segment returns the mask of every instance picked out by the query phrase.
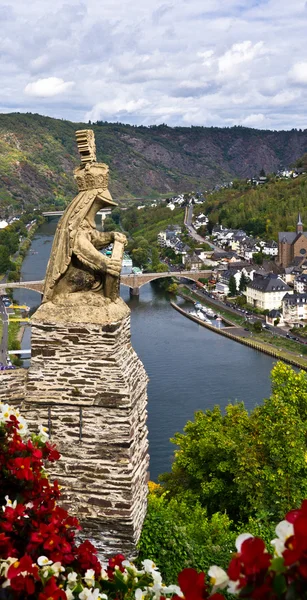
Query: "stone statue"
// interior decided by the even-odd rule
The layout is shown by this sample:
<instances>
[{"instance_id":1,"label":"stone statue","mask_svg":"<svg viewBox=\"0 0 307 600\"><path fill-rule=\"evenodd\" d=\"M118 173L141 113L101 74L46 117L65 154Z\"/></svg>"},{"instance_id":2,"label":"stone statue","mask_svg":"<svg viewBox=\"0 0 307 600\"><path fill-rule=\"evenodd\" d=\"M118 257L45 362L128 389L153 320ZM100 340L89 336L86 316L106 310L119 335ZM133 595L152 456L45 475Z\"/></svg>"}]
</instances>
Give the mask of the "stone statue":
<instances>
[{"instance_id":1,"label":"stone statue","mask_svg":"<svg viewBox=\"0 0 307 600\"><path fill-rule=\"evenodd\" d=\"M59 223L56 231L46 274L44 292L43 303L50 302L61 304L74 294L79 292L100 294L106 299L112 302L117 301L119 290L119 280L126 237L122 234L117 232L100 232L96 230L95 219L96 213L103 208L117 205L112 200L108 187L108 166L96 162L95 144L93 131L89 130L76 131L76 136L82 164L74 173L79 189L79 193L65 211ZM113 242L113 254L109 257L100 253L100 249L106 247Z\"/></svg>"}]
</instances>

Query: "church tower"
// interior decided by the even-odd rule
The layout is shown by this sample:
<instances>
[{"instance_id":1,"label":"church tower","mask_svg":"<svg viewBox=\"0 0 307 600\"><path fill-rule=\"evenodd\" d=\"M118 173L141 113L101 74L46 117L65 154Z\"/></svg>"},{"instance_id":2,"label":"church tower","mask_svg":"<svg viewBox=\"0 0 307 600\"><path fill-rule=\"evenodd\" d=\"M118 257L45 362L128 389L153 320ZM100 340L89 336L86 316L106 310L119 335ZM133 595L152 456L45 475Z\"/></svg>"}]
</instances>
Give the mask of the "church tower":
<instances>
[{"instance_id":1,"label":"church tower","mask_svg":"<svg viewBox=\"0 0 307 600\"><path fill-rule=\"evenodd\" d=\"M300 213L298 213L298 219L296 227L296 232L297 234L302 233L303 233L303 224L302 222Z\"/></svg>"}]
</instances>

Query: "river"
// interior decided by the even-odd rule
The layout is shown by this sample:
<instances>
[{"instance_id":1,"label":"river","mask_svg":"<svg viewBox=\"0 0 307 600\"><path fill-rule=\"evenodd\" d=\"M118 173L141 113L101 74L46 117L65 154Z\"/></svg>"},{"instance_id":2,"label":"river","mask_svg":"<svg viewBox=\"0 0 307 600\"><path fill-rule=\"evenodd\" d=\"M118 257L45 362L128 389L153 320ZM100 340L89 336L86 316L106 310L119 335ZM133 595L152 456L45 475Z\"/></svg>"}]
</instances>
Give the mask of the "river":
<instances>
[{"instance_id":1,"label":"river","mask_svg":"<svg viewBox=\"0 0 307 600\"><path fill-rule=\"evenodd\" d=\"M150 378L148 389L148 419L150 454L150 478L156 481L159 474L170 469L173 453L175 446L169 441L176 431L181 431L188 420L192 420L195 411L210 408L217 404L224 408L228 401L243 400L249 410L270 394L270 372L275 361L266 355L223 337L187 319L172 308L166 294L148 284L141 289L139 298L129 299L129 289L121 285L121 295L131 308L131 329L133 346L143 362ZM56 224L54 220L41 225L33 240L30 251L23 263L22 272L22 280L38 280L44 277ZM13 295L20 303L35 307L38 303L38 294L27 290L16 290ZM30 343L30 328L27 326L21 347L28 348ZM184 307L185 301L178 299Z\"/></svg>"}]
</instances>

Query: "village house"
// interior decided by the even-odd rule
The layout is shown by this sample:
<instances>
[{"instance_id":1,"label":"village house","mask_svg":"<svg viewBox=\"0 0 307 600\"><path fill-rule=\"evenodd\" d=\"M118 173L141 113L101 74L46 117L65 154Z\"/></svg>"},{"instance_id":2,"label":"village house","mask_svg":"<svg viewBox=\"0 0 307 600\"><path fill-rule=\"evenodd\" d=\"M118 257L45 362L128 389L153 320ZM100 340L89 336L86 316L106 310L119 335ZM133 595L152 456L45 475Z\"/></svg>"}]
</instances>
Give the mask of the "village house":
<instances>
[{"instance_id":1,"label":"village house","mask_svg":"<svg viewBox=\"0 0 307 600\"><path fill-rule=\"evenodd\" d=\"M282 301L282 309L284 322L293 326L294 324L307 319L307 293L301 293L299 294L286 294Z\"/></svg>"},{"instance_id":2,"label":"village house","mask_svg":"<svg viewBox=\"0 0 307 600\"><path fill-rule=\"evenodd\" d=\"M282 326L284 325L284 321L283 317L282 310L278 309L272 309L266 316L266 323L273 326Z\"/></svg>"},{"instance_id":3,"label":"village house","mask_svg":"<svg viewBox=\"0 0 307 600\"><path fill-rule=\"evenodd\" d=\"M247 303L262 310L267 310L278 309L281 307L283 298L287 293L291 294L293 292L289 286L275 273L270 273L264 276L255 273L252 281L247 284L246 291Z\"/></svg>"},{"instance_id":4,"label":"village house","mask_svg":"<svg viewBox=\"0 0 307 600\"><path fill-rule=\"evenodd\" d=\"M303 293L307 293L307 274L299 274L294 281L294 291L299 294Z\"/></svg>"}]
</instances>

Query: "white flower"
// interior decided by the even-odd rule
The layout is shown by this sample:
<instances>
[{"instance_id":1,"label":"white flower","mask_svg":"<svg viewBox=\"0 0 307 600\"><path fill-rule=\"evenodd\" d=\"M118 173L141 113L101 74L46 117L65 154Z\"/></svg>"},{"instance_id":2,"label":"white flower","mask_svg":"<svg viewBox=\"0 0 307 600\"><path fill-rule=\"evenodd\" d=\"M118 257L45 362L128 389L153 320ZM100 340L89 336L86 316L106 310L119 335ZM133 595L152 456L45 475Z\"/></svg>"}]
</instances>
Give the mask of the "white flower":
<instances>
[{"instance_id":1,"label":"white flower","mask_svg":"<svg viewBox=\"0 0 307 600\"><path fill-rule=\"evenodd\" d=\"M101 579L106 580L108 579L108 575L104 568L103 567L101 568L100 577Z\"/></svg>"},{"instance_id":2,"label":"white flower","mask_svg":"<svg viewBox=\"0 0 307 600\"><path fill-rule=\"evenodd\" d=\"M42 442L44 442L48 440L49 439L48 430L47 428L41 425L39 425L39 435Z\"/></svg>"},{"instance_id":3,"label":"white flower","mask_svg":"<svg viewBox=\"0 0 307 600\"><path fill-rule=\"evenodd\" d=\"M239 580L235 581L229 580L229 582L227 588L227 592L231 593L232 594L237 594L239 590L240 582Z\"/></svg>"},{"instance_id":4,"label":"white flower","mask_svg":"<svg viewBox=\"0 0 307 600\"><path fill-rule=\"evenodd\" d=\"M78 575L76 572L72 572L68 574L67 581L67 585L70 587L68 588L73 588L75 587L77 583L77 579Z\"/></svg>"},{"instance_id":5,"label":"white flower","mask_svg":"<svg viewBox=\"0 0 307 600\"><path fill-rule=\"evenodd\" d=\"M7 577L7 573L10 566L17 561L18 561L18 559L13 557L10 557L8 558L2 562L2 565L0 562L0 574L1 576L6 578Z\"/></svg>"},{"instance_id":6,"label":"white flower","mask_svg":"<svg viewBox=\"0 0 307 600\"><path fill-rule=\"evenodd\" d=\"M23 437L29 433L28 426L26 421L23 417L19 416L18 419L18 431L21 437Z\"/></svg>"},{"instance_id":7,"label":"white flower","mask_svg":"<svg viewBox=\"0 0 307 600\"><path fill-rule=\"evenodd\" d=\"M164 594L175 594L182 598L184 598L184 596L179 586L177 585L173 585L173 584L171 585L162 587L163 593Z\"/></svg>"},{"instance_id":8,"label":"white flower","mask_svg":"<svg viewBox=\"0 0 307 600\"><path fill-rule=\"evenodd\" d=\"M135 600L143 600L143 599L145 596L144 591L139 588L138 587L135 591Z\"/></svg>"},{"instance_id":9,"label":"white flower","mask_svg":"<svg viewBox=\"0 0 307 600\"><path fill-rule=\"evenodd\" d=\"M37 560L37 564L41 567L52 564L52 560L51 562L46 556L40 556Z\"/></svg>"},{"instance_id":10,"label":"white flower","mask_svg":"<svg viewBox=\"0 0 307 600\"><path fill-rule=\"evenodd\" d=\"M65 571L65 569L62 565L60 561L53 563L51 567L50 568L57 577L60 573Z\"/></svg>"},{"instance_id":11,"label":"white flower","mask_svg":"<svg viewBox=\"0 0 307 600\"><path fill-rule=\"evenodd\" d=\"M208 576L209 574L211 584L214 586L214 590L217 589L222 589L226 587L228 583L229 579L227 573L221 568L215 565L210 567L208 571Z\"/></svg>"},{"instance_id":12,"label":"white flower","mask_svg":"<svg viewBox=\"0 0 307 600\"><path fill-rule=\"evenodd\" d=\"M282 556L285 549L285 544L286 540L294 534L294 529L292 524L285 520L282 520L276 527L275 531L278 537L271 541L271 543L274 547L275 555Z\"/></svg>"},{"instance_id":13,"label":"white flower","mask_svg":"<svg viewBox=\"0 0 307 600\"><path fill-rule=\"evenodd\" d=\"M162 577L159 571L152 571L151 574L152 577L155 585L162 585Z\"/></svg>"},{"instance_id":14,"label":"white flower","mask_svg":"<svg viewBox=\"0 0 307 600\"><path fill-rule=\"evenodd\" d=\"M4 512L6 507L10 507L14 509L16 508L17 504L17 500L13 500L15 501L13 502L10 500L8 495L5 496L6 504L5 506L2 506L2 509Z\"/></svg>"},{"instance_id":15,"label":"white flower","mask_svg":"<svg viewBox=\"0 0 307 600\"><path fill-rule=\"evenodd\" d=\"M70 590L72 589L66 588L65 591L67 600L72 600L74 599L74 595L72 591Z\"/></svg>"},{"instance_id":16,"label":"white flower","mask_svg":"<svg viewBox=\"0 0 307 600\"><path fill-rule=\"evenodd\" d=\"M244 541L250 538L253 538L254 536L248 533L243 533L238 536L235 543L236 548L238 552L241 552L241 548Z\"/></svg>"},{"instance_id":17,"label":"white flower","mask_svg":"<svg viewBox=\"0 0 307 600\"><path fill-rule=\"evenodd\" d=\"M0 422L5 422L9 420L11 415L17 416L15 414L14 408L11 406L7 404L2 404L0 407L1 410L0 415Z\"/></svg>"},{"instance_id":18,"label":"white flower","mask_svg":"<svg viewBox=\"0 0 307 600\"><path fill-rule=\"evenodd\" d=\"M157 571L157 567L154 562L148 559L144 559L146 560L142 561L142 565L146 573L151 574L152 574Z\"/></svg>"},{"instance_id":19,"label":"white flower","mask_svg":"<svg viewBox=\"0 0 307 600\"><path fill-rule=\"evenodd\" d=\"M107 600L107 596L104 594L100 593L98 588L97 588L93 590L89 590L88 588L84 588L82 592L79 595L79 599L82 600L100 600L102 599Z\"/></svg>"},{"instance_id":20,"label":"white flower","mask_svg":"<svg viewBox=\"0 0 307 600\"><path fill-rule=\"evenodd\" d=\"M83 579L89 588L93 587L95 583L95 571L92 569L87 569L87 570Z\"/></svg>"},{"instance_id":21,"label":"white flower","mask_svg":"<svg viewBox=\"0 0 307 600\"><path fill-rule=\"evenodd\" d=\"M128 569L132 570L133 574L137 574L138 573L137 569L133 563L128 560L124 560L122 563L122 567L123 566L126 568L130 568Z\"/></svg>"}]
</instances>

